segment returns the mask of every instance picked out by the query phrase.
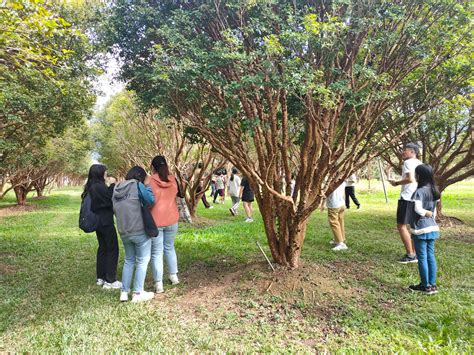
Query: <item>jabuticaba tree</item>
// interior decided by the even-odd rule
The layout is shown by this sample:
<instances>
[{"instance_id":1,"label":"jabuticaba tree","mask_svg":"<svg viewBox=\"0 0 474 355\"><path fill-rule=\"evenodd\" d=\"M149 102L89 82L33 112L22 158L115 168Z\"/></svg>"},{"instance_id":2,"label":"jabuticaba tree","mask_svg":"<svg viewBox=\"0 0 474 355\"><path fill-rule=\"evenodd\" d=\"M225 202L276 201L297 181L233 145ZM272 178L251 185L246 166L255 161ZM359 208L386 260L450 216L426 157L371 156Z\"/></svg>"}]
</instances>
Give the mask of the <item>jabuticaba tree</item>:
<instances>
[{"instance_id":1,"label":"jabuticaba tree","mask_svg":"<svg viewBox=\"0 0 474 355\"><path fill-rule=\"evenodd\" d=\"M452 55L469 51L468 3L456 1L285 1L134 1L117 0L110 8L103 38L121 58L123 65L121 75L146 105L154 106L199 132L217 151L235 165L249 179L261 211L269 246L275 263L297 268L310 215L347 176L378 154L379 141L384 135L384 113L397 105L401 98L408 99L422 90L429 74L444 72L443 64ZM403 117L391 123L401 127L397 140L407 128L416 125L424 113L439 100L437 91L425 93L419 112L409 118ZM296 177L295 193L290 197L291 174Z\"/></svg>"}]
</instances>

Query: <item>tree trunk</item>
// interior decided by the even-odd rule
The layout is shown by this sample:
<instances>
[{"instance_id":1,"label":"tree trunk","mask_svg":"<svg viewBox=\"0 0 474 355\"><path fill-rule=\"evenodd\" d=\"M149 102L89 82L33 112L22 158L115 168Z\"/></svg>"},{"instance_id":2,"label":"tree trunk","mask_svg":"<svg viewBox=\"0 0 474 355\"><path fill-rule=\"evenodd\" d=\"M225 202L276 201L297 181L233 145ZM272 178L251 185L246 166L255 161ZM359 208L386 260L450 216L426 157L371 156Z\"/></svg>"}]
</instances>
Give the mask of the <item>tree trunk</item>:
<instances>
[{"instance_id":1,"label":"tree trunk","mask_svg":"<svg viewBox=\"0 0 474 355\"><path fill-rule=\"evenodd\" d=\"M0 177L0 198L1 200L4 196L3 189L5 185L6 179L2 177L1 179Z\"/></svg>"},{"instance_id":2,"label":"tree trunk","mask_svg":"<svg viewBox=\"0 0 474 355\"><path fill-rule=\"evenodd\" d=\"M23 186L18 186L14 188L15 196L16 194L17 205L24 206L26 203L26 197L28 192L26 188Z\"/></svg>"},{"instance_id":3,"label":"tree trunk","mask_svg":"<svg viewBox=\"0 0 474 355\"><path fill-rule=\"evenodd\" d=\"M447 187L445 181L441 179L437 176L435 174L435 183L440 193L440 197L438 203L437 201L436 210L437 214L436 219L438 221L444 217L443 211L442 208L442 196L444 191Z\"/></svg>"},{"instance_id":4,"label":"tree trunk","mask_svg":"<svg viewBox=\"0 0 474 355\"><path fill-rule=\"evenodd\" d=\"M195 218L196 216L196 212L199 201L199 199L195 200L197 199L193 196L192 196L187 199L187 203L190 214L192 218Z\"/></svg>"},{"instance_id":5,"label":"tree trunk","mask_svg":"<svg viewBox=\"0 0 474 355\"><path fill-rule=\"evenodd\" d=\"M257 199L263 220L268 242L273 259L277 263L292 268L298 267L306 230L308 219L301 219L295 213L291 204L277 204L274 198L269 194L262 194L264 197Z\"/></svg>"},{"instance_id":6,"label":"tree trunk","mask_svg":"<svg viewBox=\"0 0 474 355\"><path fill-rule=\"evenodd\" d=\"M44 188L40 187L35 187L35 190L37 194L37 197L42 197L44 196L43 191L44 193Z\"/></svg>"},{"instance_id":7,"label":"tree trunk","mask_svg":"<svg viewBox=\"0 0 474 355\"><path fill-rule=\"evenodd\" d=\"M371 189L372 170L371 163L373 162L369 161L367 164L367 171L368 187L369 192Z\"/></svg>"},{"instance_id":8,"label":"tree trunk","mask_svg":"<svg viewBox=\"0 0 474 355\"><path fill-rule=\"evenodd\" d=\"M444 217L442 209L442 202L441 197L440 199L437 203L436 210L436 219L439 220L443 218Z\"/></svg>"}]
</instances>

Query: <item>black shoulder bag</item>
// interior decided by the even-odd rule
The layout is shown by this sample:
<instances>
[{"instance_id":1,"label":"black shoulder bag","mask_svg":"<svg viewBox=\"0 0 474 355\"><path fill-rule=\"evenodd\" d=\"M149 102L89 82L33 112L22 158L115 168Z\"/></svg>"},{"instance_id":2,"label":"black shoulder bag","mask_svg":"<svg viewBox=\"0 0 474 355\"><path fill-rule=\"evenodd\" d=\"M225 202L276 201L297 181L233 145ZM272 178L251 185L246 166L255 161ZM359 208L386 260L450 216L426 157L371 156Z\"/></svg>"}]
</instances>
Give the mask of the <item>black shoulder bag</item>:
<instances>
[{"instance_id":1,"label":"black shoulder bag","mask_svg":"<svg viewBox=\"0 0 474 355\"><path fill-rule=\"evenodd\" d=\"M158 234L158 229L149 208L144 203L144 199L141 193L138 183L137 182L137 186L139 198L144 226L144 229L147 235L151 237L156 237Z\"/></svg>"}]
</instances>

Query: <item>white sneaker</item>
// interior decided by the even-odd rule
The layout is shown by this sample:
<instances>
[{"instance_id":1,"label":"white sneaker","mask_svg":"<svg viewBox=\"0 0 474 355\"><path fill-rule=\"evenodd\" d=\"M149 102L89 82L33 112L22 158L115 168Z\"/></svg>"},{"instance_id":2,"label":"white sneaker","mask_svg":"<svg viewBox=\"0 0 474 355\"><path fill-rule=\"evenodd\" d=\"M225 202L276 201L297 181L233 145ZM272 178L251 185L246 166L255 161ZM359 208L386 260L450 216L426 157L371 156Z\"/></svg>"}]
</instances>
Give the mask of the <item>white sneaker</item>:
<instances>
[{"instance_id":1,"label":"white sneaker","mask_svg":"<svg viewBox=\"0 0 474 355\"><path fill-rule=\"evenodd\" d=\"M337 251L346 250L348 249L347 245L344 243L339 243L333 248L332 249L333 251Z\"/></svg>"},{"instance_id":2,"label":"white sneaker","mask_svg":"<svg viewBox=\"0 0 474 355\"><path fill-rule=\"evenodd\" d=\"M138 293L135 293L133 294L131 302L134 303L143 302L148 301L154 298L154 294L153 292L149 292L143 291L137 294Z\"/></svg>"},{"instance_id":3,"label":"white sneaker","mask_svg":"<svg viewBox=\"0 0 474 355\"><path fill-rule=\"evenodd\" d=\"M245 222L250 223L254 221L252 218L246 218Z\"/></svg>"},{"instance_id":4,"label":"white sneaker","mask_svg":"<svg viewBox=\"0 0 474 355\"><path fill-rule=\"evenodd\" d=\"M207 208L209 209L213 209L215 207L211 205L211 206Z\"/></svg>"},{"instance_id":5,"label":"white sneaker","mask_svg":"<svg viewBox=\"0 0 474 355\"><path fill-rule=\"evenodd\" d=\"M103 279L98 278L96 282L96 285L101 286L103 286L105 282Z\"/></svg>"},{"instance_id":6,"label":"white sneaker","mask_svg":"<svg viewBox=\"0 0 474 355\"><path fill-rule=\"evenodd\" d=\"M179 280L178 279L177 274L170 274L169 277L170 282L171 280L172 285L176 285L179 284Z\"/></svg>"},{"instance_id":7,"label":"white sneaker","mask_svg":"<svg viewBox=\"0 0 474 355\"><path fill-rule=\"evenodd\" d=\"M164 291L163 286L163 282L161 281L157 282L155 282L155 293L163 293Z\"/></svg>"},{"instance_id":8,"label":"white sneaker","mask_svg":"<svg viewBox=\"0 0 474 355\"><path fill-rule=\"evenodd\" d=\"M121 302L125 302L128 301L128 292L124 291L122 291L120 295L120 300Z\"/></svg>"},{"instance_id":9,"label":"white sneaker","mask_svg":"<svg viewBox=\"0 0 474 355\"><path fill-rule=\"evenodd\" d=\"M332 245L337 245L337 242L333 240L332 240L328 243Z\"/></svg>"},{"instance_id":10,"label":"white sneaker","mask_svg":"<svg viewBox=\"0 0 474 355\"><path fill-rule=\"evenodd\" d=\"M122 283L120 281L116 281L112 283L104 282L103 287L105 289L121 289L122 287Z\"/></svg>"}]
</instances>

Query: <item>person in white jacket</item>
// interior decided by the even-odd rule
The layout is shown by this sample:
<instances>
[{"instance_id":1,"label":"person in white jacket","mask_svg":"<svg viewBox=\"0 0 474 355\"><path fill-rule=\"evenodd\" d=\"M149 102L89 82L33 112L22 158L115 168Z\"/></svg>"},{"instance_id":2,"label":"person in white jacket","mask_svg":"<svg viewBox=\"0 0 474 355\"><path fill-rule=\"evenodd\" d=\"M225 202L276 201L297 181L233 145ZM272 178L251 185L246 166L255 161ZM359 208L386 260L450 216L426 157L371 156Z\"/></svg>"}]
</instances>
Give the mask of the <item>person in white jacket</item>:
<instances>
[{"instance_id":1,"label":"person in white jacket","mask_svg":"<svg viewBox=\"0 0 474 355\"><path fill-rule=\"evenodd\" d=\"M330 242L336 246L331 249L335 251L346 250L348 249L346 242L344 221L345 201L344 195L345 193L345 181L340 186L335 189L331 194L327 196L326 202L326 206L328 210L328 218L333 234L334 239Z\"/></svg>"},{"instance_id":2,"label":"person in white jacket","mask_svg":"<svg viewBox=\"0 0 474 355\"><path fill-rule=\"evenodd\" d=\"M228 193L231 198L232 202L232 206L229 210L232 215L234 216L238 214L237 211L240 204L240 191L241 179L236 168L232 168L232 174L229 180L228 185Z\"/></svg>"}]
</instances>

